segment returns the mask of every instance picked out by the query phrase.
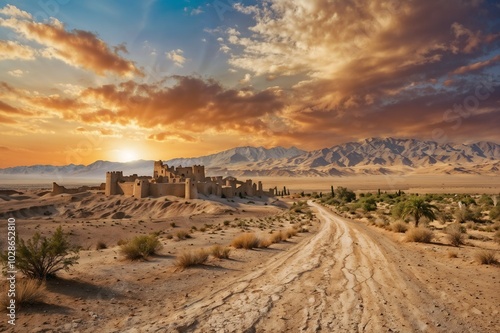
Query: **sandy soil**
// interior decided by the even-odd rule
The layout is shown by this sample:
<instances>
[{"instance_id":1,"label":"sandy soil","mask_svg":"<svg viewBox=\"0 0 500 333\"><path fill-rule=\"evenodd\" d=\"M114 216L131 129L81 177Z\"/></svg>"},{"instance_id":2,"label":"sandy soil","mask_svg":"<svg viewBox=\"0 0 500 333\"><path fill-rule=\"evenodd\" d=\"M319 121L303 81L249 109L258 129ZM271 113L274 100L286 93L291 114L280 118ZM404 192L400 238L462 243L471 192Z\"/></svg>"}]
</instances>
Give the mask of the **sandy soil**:
<instances>
[{"instance_id":1,"label":"sandy soil","mask_svg":"<svg viewBox=\"0 0 500 333\"><path fill-rule=\"evenodd\" d=\"M19 233L28 236L36 230L47 233L61 224L66 231L72 231L71 239L84 245L79 263L68 272L62 272L59 279L47 281L46 303L23 309L19 316L15 332L500 332L500 326L500 267L480 265L473 260L474 252L485 245L479 242L456 249L459 258L448 258L450 247L443 243L423 244L404 243L400 235L337 216L326 208L310 202L320 221L313 220L308 232L265 249L253 250L232 250L230 260L211 259L204 265L184 270L174 267L175 256L186 249L204 248L214 244L228 244L235 235L251 230L263 236L273 231L290 227L284 216L287 209L284 202L244 200L226 201L186 200L160 199L130 200L117 197L107 198L97 194L52 197L42 193L14 195L0 203L0 213L18 217ZM135 262L125 261L116 245L117 240L159 230L164 247L159 254L146 261ZM168 239L167 235L195 227L193 238L185 240ZM97 240L105 241L110 248L99 251L94 248ZM0 320L0 331L14 332L4 321ZM123 212L127 217L119 219L109 217L116 212ZM499 252L499 247L488 241L489 247ZM46 210L52 212L50 216L40 218ZM74 214L87 211L81 217ZM167 209L160 208L169 202Z\"/></svg>"},{"instance_id":2,"label":"sandy soil","mask_svg":"<svg viewBox=\"0 0 500 333\"><path fill-rule=\"evenodd\" d=\"M266 186L272 188L276 186L281 190L284 184L292 192L310 191L325 192L329 192L332 185L335 187L342 186L347 187L353 190L362 192L382 190L383 191L393 191L402 190L408 193L475 193L498 194L500 187L500 177L492 176L464 175L429 175L410 174L406 175L376 175L372 176L358 175L360 176L306 178L302 177L264 177L260 178Z\"/></svg>"}]
</instances>

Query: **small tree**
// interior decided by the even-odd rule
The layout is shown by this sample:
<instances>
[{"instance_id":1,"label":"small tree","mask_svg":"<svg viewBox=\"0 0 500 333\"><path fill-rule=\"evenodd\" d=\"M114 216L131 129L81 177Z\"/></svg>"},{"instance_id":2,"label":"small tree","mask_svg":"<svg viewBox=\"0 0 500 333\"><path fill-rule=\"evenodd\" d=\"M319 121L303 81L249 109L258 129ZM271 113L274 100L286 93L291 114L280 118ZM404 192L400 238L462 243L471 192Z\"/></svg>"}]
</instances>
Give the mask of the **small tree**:
<instances>
[{"instance_id":1,"label":"small tree","mask_svg":"<svg viewBox=\"0 0 500 333\"><path fill-rule=\"evenodd\" d=\"M437 207L427 202L423 198L415 197L406 202L402 214L403 218L409 216L413 216L415 220L415 225L417 228L421 217L425 217L431 220L436 219L435 210L437 211Z\"/></svg>"},{"instance_id":2,"label":"small tree","mask_svg":"<svg viewBox=\"0 0 500 333\"><path fill-rule=\"evenodd\" d=\"M22 239L16 239L16 267L26 276L33 279L44 280L49 277L54 277L56 272L63 270L68 270L70 266L77 264L78 257L78 248L70 244L66 236L63 232L61 227L58 227L50 238L42 237L38 232L34 234L32 238L27 240L26 242ZM7 257L7 253L0 255L2 262L6 263Z\"/></svg>"}]
</instances>

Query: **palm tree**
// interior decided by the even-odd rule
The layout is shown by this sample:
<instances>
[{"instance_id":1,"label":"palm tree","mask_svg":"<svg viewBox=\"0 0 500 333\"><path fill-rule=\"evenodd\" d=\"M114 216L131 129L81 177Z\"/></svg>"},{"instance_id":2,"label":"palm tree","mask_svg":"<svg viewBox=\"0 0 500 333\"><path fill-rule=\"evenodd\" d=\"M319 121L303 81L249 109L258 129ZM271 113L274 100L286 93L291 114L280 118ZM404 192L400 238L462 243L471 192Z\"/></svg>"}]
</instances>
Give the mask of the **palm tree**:
<instances>
[{"instance_id":1,"label":"palm tree","mask_svg":"<svg viewBox=\"0 0 500 333\"><path fill-rule=\"evenodd\" d=\"M415 221L415 225L417 228L421 217L425 217L431 220L437 219L436 218L434 210L438 211L437 207L427 202L421 198L415 197L407 201L403 209L402 215L403 219L410 215L414 217Z\"/></svg>"}]
</instances>

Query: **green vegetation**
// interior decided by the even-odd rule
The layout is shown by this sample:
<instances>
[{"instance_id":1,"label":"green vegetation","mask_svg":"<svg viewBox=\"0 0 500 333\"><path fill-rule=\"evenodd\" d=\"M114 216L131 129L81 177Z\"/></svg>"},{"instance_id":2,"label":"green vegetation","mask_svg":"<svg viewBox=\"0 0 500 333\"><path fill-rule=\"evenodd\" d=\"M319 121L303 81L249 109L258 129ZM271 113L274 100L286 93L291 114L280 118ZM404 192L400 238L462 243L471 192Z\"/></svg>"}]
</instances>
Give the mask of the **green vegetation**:
<instances>
[{"instance_id":1,"label":"green vegetation","mask_svg":"<svg viewBox=\"0 0 500 333\"><path fill-rule=\"evenodd\" d=\"M29 278L33 279L44 280L48 278L54 277L57 272L61 270L68 270L70 266L77 264L79 248L69 243L66 233L64 234L61 227L58 227L50 238L42 237L37 231L32 238L25 241L22 239L16 239L16 268ZM8 257L7 252L0 256L0 260L6 264ZM4 265L5 270L8 265Z\"/></svg>"},{"instance_id":2,"label":"green vegetation","mask_svg":"<svg viewBox=\"0 0 500 333\"><path fill-rule=\"evenodd\" d=\"M407 201L403 209L403 217L412 216L415 221L415 226L418 227L419 222L422 217L428 218L430 220L435 220L436 216L434 211L437 210L437 207L427 202L423 199L418 197L414 197Z\"/></svg>"}]
</instances>

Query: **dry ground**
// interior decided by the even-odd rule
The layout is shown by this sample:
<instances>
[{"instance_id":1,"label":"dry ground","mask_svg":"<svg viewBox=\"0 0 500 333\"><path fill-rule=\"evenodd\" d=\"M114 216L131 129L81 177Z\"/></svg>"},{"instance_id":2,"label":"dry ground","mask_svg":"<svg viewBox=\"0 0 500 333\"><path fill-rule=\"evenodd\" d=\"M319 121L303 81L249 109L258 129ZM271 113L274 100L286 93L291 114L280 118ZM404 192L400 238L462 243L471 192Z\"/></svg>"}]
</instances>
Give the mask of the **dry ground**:
<instances>
[{"instance_id":1,"label":"dry ground","mask_svg":"<svg viewBox=\"0 0 500 333\"><path fill-rule=\"evenodd\" d=\"M175 256L185 249L204 248L213 244L229 244L234 236L248 229L267 236L271 231L290 227L284 219L277 221L275 217L283 214L283 203L244 200L209 202L203 200L175 201L171 198L165 210L171 215L161 216L165 199L126 200L95 195L59 196L53 197L42 194L39 198L31 194L0 202L0 213L20 214L18 218L19 233L28 236L37 230L46 234L61 224L67 232L72 231L71 240L84 246L79 264L56 280L47 281L46 303L23 309L19 314L16 332L344 332L500 332L500 267L479 265L472 259L481 244L464 246L458 249L458 258L448 258L449 246L442 244L415 244L402 242L402 236L337 216L326 208L311 203L320 222L314 222L308 233L302 233L288 241L258 250L232 250L230 260L211 259L204 265L182 271L174 266ZM159 230L165 248L147 261L131 262L123 259L116 245L118 240ZM195 226L192 239L183 240L167 239L166 235ZM101 215L121 211L132 217L115 219ZM98 240L104 241L110 248L102 250L93 249ZM6 321L0 320L0 331L13 331ZM45 210L51 211L53 215L41 218ZM139 212L144 218L134 218L134 212ZM498 245L487 244L499 253ZM88 217L68 216L82 213Z\"/></svg>"}]
</instances>

